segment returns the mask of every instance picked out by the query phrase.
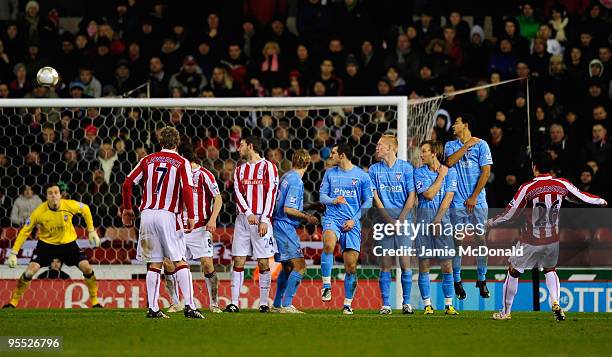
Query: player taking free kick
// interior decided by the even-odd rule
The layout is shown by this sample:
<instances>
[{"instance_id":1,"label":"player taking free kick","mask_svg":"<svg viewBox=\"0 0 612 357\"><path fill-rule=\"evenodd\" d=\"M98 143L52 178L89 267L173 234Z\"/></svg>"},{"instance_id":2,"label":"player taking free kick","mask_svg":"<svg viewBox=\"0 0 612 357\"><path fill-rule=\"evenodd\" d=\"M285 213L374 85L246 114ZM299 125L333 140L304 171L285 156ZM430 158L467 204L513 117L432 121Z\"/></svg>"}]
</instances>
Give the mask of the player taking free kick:
<instances>
[{"instance_id":1,"label":"player taking free kick","mask_svg":"<svg viewBox=\"0 0 612 357\"><path fill-rule=\"evenodd\" d=\"M526 269L530 269L536 266L543 269L547 288L550 296L552 310L557 321L565 320L565 315L559 304L560 294L560 282L555 270L559 253L559 212L561 208L563 199L581 202L593 205L606 206L607 202L602 198L581 191L566 179L560 178L553 178L550 173L552 169L552 162L548 152L542 152L534 155L532 168L535 179L522 185L504 212L495 218L487 220L487 227L491 228L522 216L525 221L516 248L523 247L523 254L519 256L513 256L509 258L509 268L503 287L503 307L501 311L493 315L493 319L500 320L511 320L511 310L514 298L518 290L519 277Z\"/></svg>"}]
</instances>

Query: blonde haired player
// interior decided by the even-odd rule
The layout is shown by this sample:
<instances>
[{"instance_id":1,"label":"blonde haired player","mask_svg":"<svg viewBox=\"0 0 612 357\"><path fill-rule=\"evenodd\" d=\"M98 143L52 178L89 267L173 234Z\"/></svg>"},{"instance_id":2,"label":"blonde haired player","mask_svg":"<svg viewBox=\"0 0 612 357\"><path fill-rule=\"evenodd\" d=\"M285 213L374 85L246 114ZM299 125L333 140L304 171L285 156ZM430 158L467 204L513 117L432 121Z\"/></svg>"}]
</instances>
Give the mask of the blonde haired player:
<instances>
[{"instance_id":1,"label":"blonde haired player","mask_svg":"<svg viewBox=\"0 0 612 357\"><path fill-rule=\"evenodd\" d=\"M175 277L185 300L184 317L203 319L205 317L195 308L192 279L189 267L185 260L185 248L182 235L177 233L177 216L182 210L184 205L187 209L187 227L183 230L187 233L191 232L194 226L193 183L189 161L179 155L176 151L180 141L180 134L175 128L166 126L160 130L159 139L162 150L142 158L126 179L122 187L123 207L122 219L125 227L133 226L134 214L132 207L132 185L143 182L142 202L140 206L141 218L137 251L137 259L148 264L146 279L148 306L147 318L169 318L159 308L160 273L164 257L168 257L176 266Z\"/></svg>"},{"instance_id":2,"label":"blonde haired player","mask_svg":"<svg viewBox=\"0 0 612 357\"><path fill-rule=\"evenodd\" d=\"M29 285L33 277L40 268L49 266L55 257L63 263L70 266L75 265L83 272L84 280L89 292L91 305L96 308L103 307L98 301L97 293L98 289L94 272L85 255L78 246L76 242L77 236L72 220L74 215L80 214L85 220L90 243L96 247L100 246L100 240L94 227L91 212L89 206L83 203L62 198L59 186L53 182L45 187L47 199L34 210L20 231L8 258L8 264L10 268L15 268L17 261L17 255L23 243L30 235L34 227L38 228L38 242L30 263L20 278L8 304L3 308L15 308Z\"/></svg>"},{"instance_id":3,"label":"blonde haired player","mask_svg":"<svg viewBox=\"0 0 612 357\"><path fill-rule=\"evenodd\" d=\"M279 192L274 215L273 232L277 242L278 252L275 256L275 260L281 263L283 268L277 279L277 288L271 312L290 313L302 313L293 306L292 302L307 266L300 245L300 239L296 230L301 220L314 225L318 224L318 219L314 216L304 212L304 186L302 178L310 166L311 160L310 154L304 149L297 149L292 156L292 170L283 175L279 187Z\"/></svg>"},{"instance_id":4,"label":"blonde haired player","mask_svg":"<svg viewBox=\"0 0 612 357\"><path fill-rule=\"evenodd\" d=\"M209 299L210 312L217 313L223 312L218 306L218 279L214 269L213 254L212 233L216 232L216 222L222 206L222 198L214 175L208 170L196 162L192 144L182 144L179 149L179 153L190 162L193 176L194 188L193 198L194 204L195 225L193 231L184 235L185 250L186 258L190 260L199 259L203 268ZM172 298L172 303L167 312L177 312L181 310L174 277L174 270L169 261L165 259L164 266L166 273L166 286ZM183 224L187 223L187 212L186 207L179 218L183 220Z\"/></svg>"},{"instance_id":5,"label":"blonde haired player","mask_svg":"<svg viewBox=\"0 0 612 357\"><path fill-rule=\"evenodd\" d=\"M379 140L376 147L376 159L380 161L372 165L368 170L373 186L373 198L375 206L379 209L383 220L387 223L393 224L406 221L413 222L413 218L409 213L415 205L416 197L414 185L414 167L410 163L397 158L398 142L395 134L384 134ZM379 282L381 296L383 303L379 313L383 315L387 315L392 313L390 305L390 292L391 276L390 269L393 263L393 258L386 255L381 258L381 268ZM409 256L399 256L399 263L401 268L402 310L402 314L414 314L410 303L410 297L412 285L412 273ZM397 249L410 248L412 244L409 235L394 235L385 237L376 243L384 249Z\"/></svg>"}]
</instances>

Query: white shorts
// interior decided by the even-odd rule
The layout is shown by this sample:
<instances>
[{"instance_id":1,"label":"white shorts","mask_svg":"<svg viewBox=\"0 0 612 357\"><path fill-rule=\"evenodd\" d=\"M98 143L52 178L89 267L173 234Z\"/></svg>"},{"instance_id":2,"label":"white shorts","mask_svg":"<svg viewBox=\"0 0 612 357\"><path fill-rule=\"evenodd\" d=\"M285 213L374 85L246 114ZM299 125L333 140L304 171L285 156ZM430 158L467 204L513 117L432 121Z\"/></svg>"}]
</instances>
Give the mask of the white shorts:
<instances>
[{"instance_id":1,"label":"white shorts","mask_svg":"<svg viewBox=\"0 0 612 357\"><path fill-rule=\"evenodd\" d=\"M276 247L276 243L273 236L273 230L272 225L268 222L268 229L267 233L264 237L260 237L258 230L258 225L249 225L246 215L241 214L237 216L234 228L234 233L232 243L232 256L250 256L256 259L273 257L277 251Z\"/></svg>"},{"instance_id":2,"label":"white shorts","mask_svg":"<svg viewBox=\"0 0 612 357\"><path fill-rule=\"evenodd\" d=\"M176 214L165 210L153 210L147 209L142 212L136 258L140 261L150 263L158 263L163 262L164 257L168 257L172 261L179 261L185 259L185 246L181 232L176 230Z\"/></svg>"},{"instance_id":3,"label":"white shorts","mask_svg":"<svg viewBox=\"0 0 612 357\"><path fill-rule=\"evenodd\" d=\"M556 267L558 261L559 249L559 242L542 245L532 245L520 242L518 242L515 247L518 248L523 247L523 255L511 256L509 259L509 263L518 271L522 274L525 270L532 269L533 267L544 268L551 268Z\"/></svg>"},{"instance_id":4,"label":"white shorts","mask_svg":"<svg viewBox=\"0 0 612 357\"><path fill-rule=\"evenodd\" d=\"M212 236L210 232L206 231L205 227L199 227L191 232L183 234L185 247L185 256L188 260L197 259L204 257L213 258L213 251Z\"/></svg>"}]
</instances>

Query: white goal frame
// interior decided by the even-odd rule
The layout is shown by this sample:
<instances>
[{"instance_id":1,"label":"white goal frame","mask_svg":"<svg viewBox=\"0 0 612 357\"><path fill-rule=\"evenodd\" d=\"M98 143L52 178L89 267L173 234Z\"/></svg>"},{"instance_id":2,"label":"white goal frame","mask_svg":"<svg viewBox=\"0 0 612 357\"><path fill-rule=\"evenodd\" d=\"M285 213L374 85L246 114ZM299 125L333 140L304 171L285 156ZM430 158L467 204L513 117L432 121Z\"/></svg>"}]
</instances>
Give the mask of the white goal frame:
<instances>
[{"instance_id":1,"label":"white goal frame","mask_svg":"<svg viewBox=\"0 0 612 357\"><path fill-rule=\"evenodd\" d=\"M306 97L290 98L286 97L264 98L128 98L50 99L45 98L35 99L6 99L0 100L0 108L72 108L87 107L110 108L128 108L132 107L206 109L243 110L247 111L251 110L275 108L291 108L300 109L340 107L381 106L392 106L396 108L397 118L398 158L409 161L408 146L408 111L409 99L404 96L368 96L366 97ZM401 308L401 278L401 271L398 260L396 260L396 308ZM148 130L145 126L142 130Z\"/></svg>"}]
</instances>

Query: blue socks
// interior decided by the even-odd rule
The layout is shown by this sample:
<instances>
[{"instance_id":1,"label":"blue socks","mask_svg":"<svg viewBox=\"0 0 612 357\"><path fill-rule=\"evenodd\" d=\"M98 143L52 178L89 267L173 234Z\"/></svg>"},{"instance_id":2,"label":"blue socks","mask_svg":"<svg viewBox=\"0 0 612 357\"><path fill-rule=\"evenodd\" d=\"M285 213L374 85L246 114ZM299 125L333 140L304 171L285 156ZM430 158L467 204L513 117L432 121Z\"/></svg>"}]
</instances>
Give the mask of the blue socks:
<instances>
[{"instance_id":1,"label":"blue socks","mask_svg":"<svg viewBox=\"0 0 612 357\"><path fill-rule=\"evenodd\" d=\"M323 252L321 256L321 271L323 279L323 287L326 288L331 288L331 275L333 263L333 253L329 253Z\"/></svg>"},{"instance_id":2,"label":"blue socks","mask_svg":"<svg viewBox=\"0 0 612 357\"><path fill-rule=\"evenodd\" d=\"M460 282L461 280L461 255L457 255L453 257L452 261L452 265L454 282Z\"/></svg>"},{"instance_id":3,"label":"blue socks","mask_svg":"<svg viewBox=\"0 0 612 357\"><path fill-rule=\"evenodd\" d=\"M486 280L487 266L487 256L477 256L477 277L478 281L484 281Z\"/></svg>"},{"instance_id":4,"label":"blue socks","mask_svg":"<svg viewBox=\"0 0 612 357\"><path fill-rule=\"evenodd\" d=\"M346 273L345 276L344 284L345 292L345 301L344 305L346 305L350 306L350 303L352 300L356 289L357 283L356 273ZM348 305L347 303L348 300Z\"/></svg>"},{"instance_id":5,"label":"blue socks","mask_svg":"<svg viewBox=\"0 0 612 357\"><path fill-rule=\"evenodd\" d=\"M379 277L379 283L381 295L383 302L383 306L390 306L390 302L389 300L390 294L391 274L392 273L388 272L381 271Z\"/></svg>"},{"instance_id":6,"label":"blue socks","mask_svg":"<svg viewBox=\"0 0 612 357\"><path fill-rule=\"evenodd\" d=\"M285 292L282 306L287 307L292 305L292 300L296 293L298 287L302 280L303 276L299 273L295 271L292 271L289 276L287 283L286 292Z\"/></svg>"},{"instance_id":7,"label":"blue socks","mask_svg":"<svg viewBox=\"0 0 612 357\"><path fill-rule=\"evenodd\" d=\"M282 299L284 294L287 287L287 281L288 277L284 269L282 269L277 278L277 287L273 304L274 307L280 307L282 303Z\"/></svg>"},{"instance_id":8,"label":"blue socks","mask_svg":"<svg viewBox=\"0 0 612 357\"><path fill-rule=\"evenodd\" d=\"M442 273L442 288L445 299L452 298L454 294L453 275L450 273Z\"/></svg>"},{"instance_id":9,"label":"blue socks","mask_svg":"<svg viewBox=\"0 0 612 357\"><path fill-rule=\"evenodd\" d=\"M422 299L426 300L430 298L430 281L429 272L420 272L418 278L418 284Z\"/></svg>"},{"instance_id":10,"label":"blue socks","mask_svg":"<svg viewBox=\"0 0 612 357\"><path fill-rule=\"evenodd\" d=\"M401 276L402 293L403 299L403 304L409 304L410 302L410 298L412 286L412 271L413 270L409 269L406 271L402 271Z\"/></svg>"}]
</instances>

